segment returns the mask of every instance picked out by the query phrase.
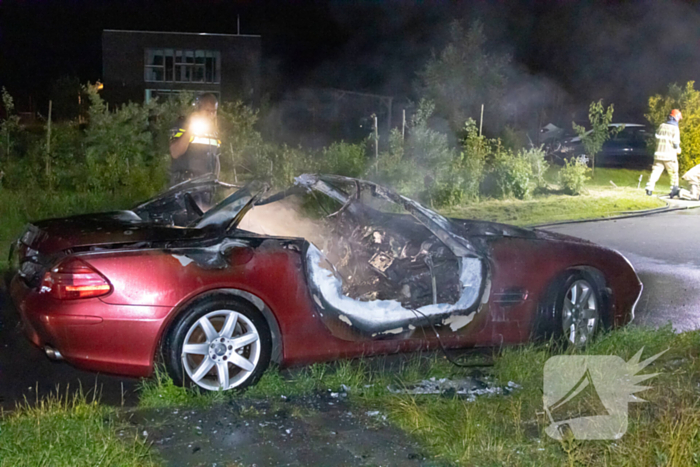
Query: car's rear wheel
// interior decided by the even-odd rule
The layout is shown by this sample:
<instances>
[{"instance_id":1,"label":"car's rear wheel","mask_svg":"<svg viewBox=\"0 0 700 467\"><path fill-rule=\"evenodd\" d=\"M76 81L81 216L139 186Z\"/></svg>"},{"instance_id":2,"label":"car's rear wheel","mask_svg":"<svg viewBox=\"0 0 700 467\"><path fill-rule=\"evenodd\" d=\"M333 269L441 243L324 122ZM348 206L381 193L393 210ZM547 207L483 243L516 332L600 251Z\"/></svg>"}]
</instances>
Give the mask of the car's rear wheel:
<instances>
[{"instance_id":1,"label":"car's rear wheel","mask_svg":"<svg viewBox=\"0 0 700 467\"><path fill-rule=\"evenodd\" d=\"M188 307L174 325L167 339L165 353L166 365L171 376L176 383L194 385L206 390L216 391L221 390L239 389L255 384L259 379L269 364L271 351L271 340L269 328L266 321L258 311L245 302L227 297L212 297L194 303Z\"/></svg>"}]
</instances>

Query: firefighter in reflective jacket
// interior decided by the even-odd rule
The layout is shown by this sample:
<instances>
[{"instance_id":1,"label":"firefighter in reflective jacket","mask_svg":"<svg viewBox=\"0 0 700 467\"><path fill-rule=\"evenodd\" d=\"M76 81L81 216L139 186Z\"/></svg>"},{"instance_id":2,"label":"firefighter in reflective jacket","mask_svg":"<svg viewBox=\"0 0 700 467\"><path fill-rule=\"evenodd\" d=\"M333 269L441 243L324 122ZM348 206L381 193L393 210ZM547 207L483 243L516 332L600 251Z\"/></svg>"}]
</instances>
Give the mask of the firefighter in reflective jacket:
<instances>
[{"instance_id":1,"label":"firefighter in reflective jacket","mask_svg":"<svg viewBox=\"0 0 700 467\"><path fill-rule=\"evenodd\" d=\"M678 165L677 155L681 153L680 142L680 135L678 123L682 118L681 112L677 109L673 109L670 114L667 121L660 125L656 133L657 147L654 156L654 162L651 175L648 183L646 186L646 194L651 196L655 185L664 169L667 170L671 179L671 190L670 197L678 196L680 192L679 184Z\"/></svg>"},{"instance_id":2,"label":"firefighter in reflective jacket","mask_svg":"<svg viewBox=\"0 0 700 467\"><path fill-rule=\"evenodd\" d=\"M206 93L197 97L194 104L194 110L188 118L180 117L171 131L170 144L169 148L171 157L170 184L172 186L186 180L207 174L212 173L218 177L220 168L219 162L220 144L216 130L218 102L216 96L210 93Z\"/></svg>"},{"instance_id":3,"label":"firefighter in reflective jacket","mask_svg":"<svg viewBox=\"0 0 700 467\"><path fill-rule=\"evenodd\" d=\"M700 200L700 165L696 165L696 166L692 168L683 175L682 179L688 182L690 186L690 191L683 189L681 189L680 197L684 199L696 201Z\"/></svg>"}]
</instances>

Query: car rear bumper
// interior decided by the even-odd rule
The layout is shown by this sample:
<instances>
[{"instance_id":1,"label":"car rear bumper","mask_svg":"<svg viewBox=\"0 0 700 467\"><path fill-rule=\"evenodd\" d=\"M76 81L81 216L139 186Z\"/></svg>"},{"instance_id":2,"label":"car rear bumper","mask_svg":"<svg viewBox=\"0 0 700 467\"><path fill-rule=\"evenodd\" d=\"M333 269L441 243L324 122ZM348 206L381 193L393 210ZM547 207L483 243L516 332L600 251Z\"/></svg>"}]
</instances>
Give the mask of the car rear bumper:
<instances>
[{"instance_id":1,"label":"car rear bumper","mask_svg":"<svg viewBox=\"0 0 700 467\"><path fill-rule=\"evenodd\" d=\"M57 300L28 286L20 277L15 276L10 283L10 295L19 313L25 334L33 344L43 349L49 347L59 351L66 361L82 369L131 376L147 376L152 373L158 335L171 307L109 305L96 298L81 300Z\"/></svg>"}]
</instances>

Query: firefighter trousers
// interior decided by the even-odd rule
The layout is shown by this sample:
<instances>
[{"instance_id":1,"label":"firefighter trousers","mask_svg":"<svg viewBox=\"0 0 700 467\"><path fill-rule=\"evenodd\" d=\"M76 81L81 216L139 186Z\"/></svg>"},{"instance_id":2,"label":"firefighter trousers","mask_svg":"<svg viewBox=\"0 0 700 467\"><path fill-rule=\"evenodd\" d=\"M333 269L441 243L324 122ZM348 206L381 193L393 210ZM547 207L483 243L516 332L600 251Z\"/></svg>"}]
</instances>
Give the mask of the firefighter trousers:
<instances>
[{"instance_id":1,"label":"firefighter trousers","mask_svg":"<svg viewBox=\"0 0 700 467\"><path fill-rule=\"evenodd\" d=\"M652 168L652 172L646 187L647 190L653 191L655 185L664 170L667 170L671 180L671 187L679 186L678 160L666 161L655 160Z\"/></svg>"}]
</instances>

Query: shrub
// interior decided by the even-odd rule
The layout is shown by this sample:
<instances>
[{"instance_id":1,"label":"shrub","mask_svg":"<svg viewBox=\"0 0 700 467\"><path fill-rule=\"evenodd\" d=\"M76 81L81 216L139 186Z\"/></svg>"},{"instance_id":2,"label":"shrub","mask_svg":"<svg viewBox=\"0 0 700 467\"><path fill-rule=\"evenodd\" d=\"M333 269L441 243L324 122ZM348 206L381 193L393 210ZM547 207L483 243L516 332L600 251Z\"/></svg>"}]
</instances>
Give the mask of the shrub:
<instances>
[{"instance_id":1,"label":"shrub","mask_svg":"<svg viewBox=\"0 0 700 467\"><path fill-rule=\"evenodd\" d=\"M85 134L86 160L86 172L80 181L79 188L86 190L108 191L113 193L119 190L128 190L146 197L163 188L166 181L168 157L154 148L153 134L149 131L149 108L131 102L113 111L109 111L95 89L88 85L86 89L90 97L89 124Z\"/></svg>"},{"instance_id":2,"label":"shrub","mask_svg":"<svg viewBox=\"0 0 700 467\"><path fill-rule=\"evenodd\" d=\"M514 196L519 199L525 199L530 196L532 189L532 179L533 175L532 168L530 161L521 154L515 154L509 149L496 145L491 171L501 196L505 198Z\"/></svg>"},{"instance_id":3,"label":"shrub","mask_svg":"<svg viewBox=\"0 0 700 467\"><path fill-rule=\"evenodd\" d=\"M590 178L588 174L590 170L586 156L582 156L565 162L565 166L560 169L559 174L559 179L564 189L568 194L577 195L582 192L586 181Z\"/></svg>"},{"instance_id":4,"label":"shrub","mask_svg":"<svg viewBox=\"0 0 700 467\"><path fill-rule=\"evenodd\" d=\"M332 144L322 150L318 156L318 170L325 173L330 173L354 177L359 177L365 174L367 164L366 149L366 144L352 144L341 141Z\"/></svg>"},{"instance_id":5,"label":"shrub","mask_svg":"<svg viewBox=\"0 0 700 467\"><path fill-rule=\"evenodd\" d=\"M531 167L532 173L532 181L536 188L546 188L547 184L545 179L545 175L550 165L545 159L546 154L542 146L538 147L533 147L529 149L520 149L519 156L528 161Z\"/></svg>"},{"instance_id":6,"label":"shrub","mask_svg":"<svg viewBox=\"0 0 700 467\"><path fill-rule=\"evenodd\" d=\"M390 133L389 151L381 153L376 165L376 170L369 170L369 177L391 186L403 193L433 204L445 205L453 203L455 198L462 199L460 180L455 174L457 151L449 144L447 135L430 127L429 122L434 110L434 103L423 99L419 104L415 115L411 118L405 140L402 139L401 131L395 129Z\"/></svg>"},{"instance_id":7,"label":"shrub","mask_svg":"<svg viewBox=\"0 0 700 467\"><path fill-rule=\"evenodd\" d=\"M263 138L255 128L258 117L258 112L239 101L223 103L220 105L218 115L219 134L222 142L220 159L221 165L221 178L237 182L241 176L245 178L251 174L269 173L270 162L265 156Z\"/></svg>"},{"instance_id":8,"label":"shrub","mask_svg":"<svg viewBox=\"0 0 700 467\"><path fill-rule=\"evenodd\" d=\"M503 146L517 152L527 146L529 142L529 137L526 131L517 129L509 125L506 125L501 132L501 139Z\"/></svg>"}]
</instances>

